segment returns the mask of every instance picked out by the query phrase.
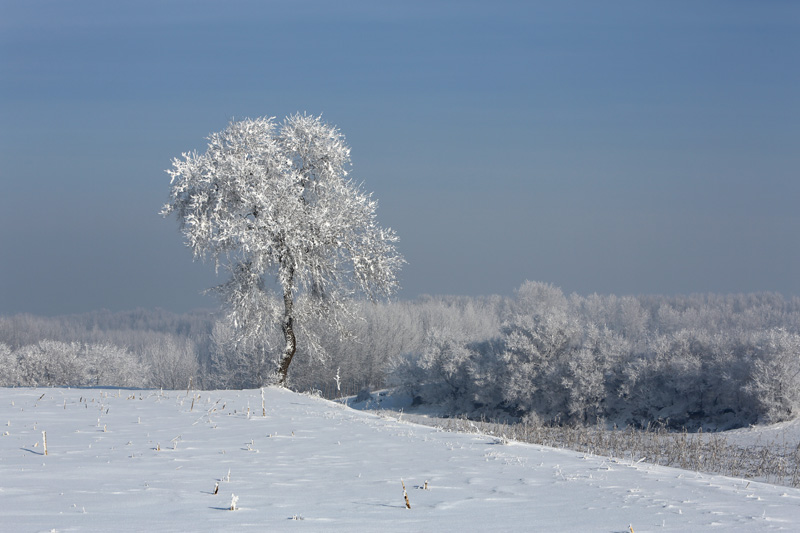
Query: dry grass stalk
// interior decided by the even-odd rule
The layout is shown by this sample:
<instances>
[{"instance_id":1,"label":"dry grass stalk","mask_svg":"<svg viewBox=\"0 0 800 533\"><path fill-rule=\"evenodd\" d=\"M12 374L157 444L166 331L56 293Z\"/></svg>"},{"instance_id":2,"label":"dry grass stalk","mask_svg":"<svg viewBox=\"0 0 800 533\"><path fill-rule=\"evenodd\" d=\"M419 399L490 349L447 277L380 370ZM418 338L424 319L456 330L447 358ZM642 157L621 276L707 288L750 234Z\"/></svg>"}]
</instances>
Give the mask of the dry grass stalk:
<instances>
[{"instance_id":1,"label":"dry grass stalk","mask_svg":"<svg viewBox=\"0 0 800 533\"><path fill-rule=\"evenodd\" d=\"M405 502L406 508L411 510L411 506L403 480L401 478L401 482L403 489L403 494Z\"/></svg>"}]
</instances>

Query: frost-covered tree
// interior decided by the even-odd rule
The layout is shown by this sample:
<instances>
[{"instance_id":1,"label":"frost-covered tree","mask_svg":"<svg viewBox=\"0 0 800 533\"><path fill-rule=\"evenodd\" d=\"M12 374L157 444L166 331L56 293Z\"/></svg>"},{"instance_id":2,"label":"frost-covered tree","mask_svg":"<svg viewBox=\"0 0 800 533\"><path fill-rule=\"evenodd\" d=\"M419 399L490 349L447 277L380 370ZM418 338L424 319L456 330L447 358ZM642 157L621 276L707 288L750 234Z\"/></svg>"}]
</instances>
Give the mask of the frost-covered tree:
<instances>
[{"instance_id":1,"label":"frost-covered tree","mask_svg":"<svg viewBox=\"0 0 800 533\"><path fill-rule=\"evenodd\" d=\"M570 316L568 302L560 289L549 284L526 281L517 291L516 309L512 310L510 318L502 328L505 347L501 360L507 372L505 392L507 404L520 411L541 410L559 411L566 401L563 394L554 395L553 391L561 388L560 365L575 353L578 347L579 329L574 319Z\"/></svg>"},{"instance_id":2,"label":"frost-covered tree","mask_svg":"<svg viewBox=\"0 0 800 533\"><path fill-rule=\"evenodd\" d=\"M185 153L172 161L170 202L161 210L165 216L175 212L187 242L198 258L213 258L218 269L222 263L230 272L230 280L216 288L242 345L250 347L260 369L269 364L266 347L254 348L254 339L267 338L270 325L280 323L285 344L272 373L278 384L286 385L288 369L297 348L296 325L312 319L324 319L336 326L341 316L349 314L348 303L356 292L372 298L393 293L397 286L396 274L403 261L395 248L396 236L392 230L380 227L375 219L376 202L347 176L351 154L340 131L318 117L296 114L278 124L270 117L231 122L224 131L211 134L206 153ZM269 379L266 370L260 381Z\"/></svg>"}]
</instances>

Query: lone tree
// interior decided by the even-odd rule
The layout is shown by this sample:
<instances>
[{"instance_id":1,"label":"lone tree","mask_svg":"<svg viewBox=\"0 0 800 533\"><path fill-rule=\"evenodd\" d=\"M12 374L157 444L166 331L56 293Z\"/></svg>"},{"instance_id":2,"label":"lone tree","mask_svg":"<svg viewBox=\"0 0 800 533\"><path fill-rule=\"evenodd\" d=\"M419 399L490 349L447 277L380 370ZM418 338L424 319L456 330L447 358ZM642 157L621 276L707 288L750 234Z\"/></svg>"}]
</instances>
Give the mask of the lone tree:
<instances>
[{"instance_id":1,"label":"lone tree","mask_svg":"<svg viewBox=\"0 0 800 533\"><path fill-rule=\"evenodd\" d=\"M273 367L256 378L264 384L270 378L285 387L288 370L297 348L296 324L316 318L337 325L356 292L374 298L391 295L397 288L396 272L404 261L393 245L398 239L393 231L378 226L375 213L377 203L346 175L350 162L349 149L341 132L318 117L296 114L277 124L272 117L232 121L224 131L210 134L206 153L186 153L172 161L170 202L162 210L163 216L176 213L181 229L196 258L213 258L217 271L222 264L230 273L230 280L213 289L219 294L241 345L257 345L268 329L280 323L285 344ZM263 346L250 355L259 359L255 368L266 369L270 359Z\"/></svg>"}]
</instances>

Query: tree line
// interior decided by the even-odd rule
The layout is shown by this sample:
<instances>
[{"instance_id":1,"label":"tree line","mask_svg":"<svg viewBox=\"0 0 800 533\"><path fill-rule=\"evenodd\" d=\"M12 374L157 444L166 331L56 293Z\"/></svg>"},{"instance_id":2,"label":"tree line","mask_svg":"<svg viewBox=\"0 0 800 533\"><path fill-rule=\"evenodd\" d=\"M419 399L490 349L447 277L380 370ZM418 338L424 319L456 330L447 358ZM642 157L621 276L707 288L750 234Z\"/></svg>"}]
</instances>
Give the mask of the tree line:
<instances>
[{"instance_id":1,"label":"tree line","mask_svg":"<svg viewBox=\"0 0 800 533\"><path fill-rule=\"evenodd\" d=\"M794 418L800 410L800 298L787 298L775 293L669 296L566 295L558 288L542 282L526 282L510 297L421 297L412 301L381 302L353 301L357 311L335 331L322 322L309 321L296 331L299 341L289 386L296 390L318 390L332 396L390 387L406 391L419 403L435 404L450 413L510 420L532 419L559 424L595 424L598 420L640 427L657 420L676 428L725 428ZM255 366L261 364L239 340L227 316L210 312L175 314L160 310L139 310L120 313L101 312L58 317L20 315L0 317L0 386L116 386L182 388L192 382L204 388L244 388L261 386ZM257 348L280 358L284 338L279 323L265 328Z\"/></svg>"},{"instance_id":2,"label":"tree line","mask_svg":"<svg viewBox=\"0 0 800 533\"><path fill-rule=\"evenodd\" d=\"M725 429L762 422L775 422L796 417L800 409L800 298L786 299L777 294L716 295L623 297L564 295L560 289L546 283L525 282L505 308L498 333L475 342L464 331L454 327L430 331L423 348L400 359L389 377L393 384L404 388L421 402L446 405L450 412L563 424L594 424L599 421L642 427L657 421L672 427Z\"/></svg>"}]
</instances>

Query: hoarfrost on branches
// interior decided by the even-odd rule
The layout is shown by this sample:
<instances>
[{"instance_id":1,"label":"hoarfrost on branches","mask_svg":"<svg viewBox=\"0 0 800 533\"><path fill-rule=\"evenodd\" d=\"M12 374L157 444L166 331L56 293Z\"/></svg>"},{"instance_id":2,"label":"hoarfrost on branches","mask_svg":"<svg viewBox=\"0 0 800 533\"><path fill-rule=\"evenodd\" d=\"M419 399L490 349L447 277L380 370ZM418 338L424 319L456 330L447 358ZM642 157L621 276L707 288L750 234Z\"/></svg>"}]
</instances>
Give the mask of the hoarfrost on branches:
<instances>
[{"instance_id":1,"label":"hoarfrost on branches","mask_svg":"<svg viewBox=\"0 0 800 533\"><path fill-rule=\"evenodd\" d=\"M183 233L196 258L213 259L217 269L222 266L230 272L229 280L214 289L221 297L234 330L236 342L256 360L260 381L267 382L271 373L279 384L286 385L288 369L297 347L297 326L311 319L322 319L337 327L350 312L348 303L357 292L374 299L392 294L397 288L396 274L403 261L395 246L397 238L392 230L379 227L375 213L377 202L346 176L351 154L340 131L318 117L296 114L277 124L272 117L232 121L224 131L211 134L206 153L186 153L172 161L170 202L162 208L162 215L176 214ZM268 338L268 329L279 323L285 344L276 366L269 372L270 361L263 340Z\"/></svg>"}]
</instances>

